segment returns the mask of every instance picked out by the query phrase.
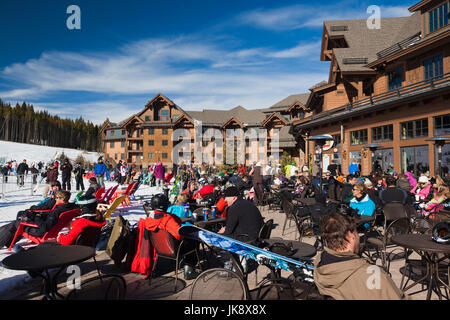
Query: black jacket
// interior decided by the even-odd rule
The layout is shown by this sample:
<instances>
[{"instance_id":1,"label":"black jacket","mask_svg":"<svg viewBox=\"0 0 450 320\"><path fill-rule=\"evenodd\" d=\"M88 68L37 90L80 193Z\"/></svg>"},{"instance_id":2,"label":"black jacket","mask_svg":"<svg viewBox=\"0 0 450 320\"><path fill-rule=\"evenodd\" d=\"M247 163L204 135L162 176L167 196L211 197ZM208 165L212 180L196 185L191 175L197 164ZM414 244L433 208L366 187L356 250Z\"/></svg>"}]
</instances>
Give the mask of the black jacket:
<instances>
[{"instance_id":1,"label":"black jacket","mask_svg":"<svg viewBox=\"0 0 450 320\"><path fill-rule=\"evenodd\" d=\"M19 164L17 168L17 173L20 175L24 174L26 171L28 174L29 168L28 164L22 162L22 163Z\"/></svg>"},{"instance_id":2,"label":"black jacket","mask_svg":"<svg viewBox=\"0 0 450 320\"><path fill-rule=\"evenodd\" d=\"M258 208L254 204L249 201L241 199L237 199L228 209L227 214L226 229L223 235L228 236L234 238L239 238L240 235L248 235L249 240L253 240L257 238L260 230L264 222L260 212Z\"/></svg>"},{"instance_id":3,"label":"black jacket","mask_svg":"<svg viewBox=\"0 0 450 320\"><path fill-rule=\"evenodd\" d=\"M46 212L39 213L34 216L33 221L28 221L36 224L39 228L26 228L26 232L31 234L35 236L42 236L58 223L59 217L62 213L74 209L78 207L73 203L63 203L54 206L53 210Z\"/></svg>"},{"instance_id":4,"label":"black jacket","mask_svg":"<svg viewBox=\"0 0 450 320\"><path fill-rule=\"evenodd\" d=\"M62 174L62 179L65 179L63 180L70 178L70 177L72 170L73 167L72 166L70 163L64 163L61 167L60 169Z\"/></svg>"}]
</instances>

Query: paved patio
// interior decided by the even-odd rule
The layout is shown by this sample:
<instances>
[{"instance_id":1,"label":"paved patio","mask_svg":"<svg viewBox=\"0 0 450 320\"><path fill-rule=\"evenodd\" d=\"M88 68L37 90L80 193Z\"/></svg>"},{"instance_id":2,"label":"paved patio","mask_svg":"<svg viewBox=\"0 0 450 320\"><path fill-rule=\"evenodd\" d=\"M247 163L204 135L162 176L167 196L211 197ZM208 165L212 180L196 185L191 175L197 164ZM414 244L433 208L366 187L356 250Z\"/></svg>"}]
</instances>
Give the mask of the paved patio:
<instances>
[{"instance_id":1,"label":"paved patio","mask_svg":"<svg viewBox=\"0 0 450 320\"><path fill-rule=\"evenodd\" d=\"M103 273L107 274L116 273L120 274L126 279L127 285L127 299L136 300L186 300L188 299L191 286L194 280L184 280L182 269L180 270L176 293L174 290L174 263L164 259L159 259L157 267L157 276L153 278L150 285L149 280L145 280L143 275L125 272L116 267L104 251L98 251L96 259ZM42 298L40 278L34 278L24 285L16 288L10 291L1 298L3 299L24 300L38 300ZM284 235L281 234L285 216L284 214L273 210L269 211L267 207L263 207L262 213L265 219L274 219L274 228L271 237L281 237L285 239L293 240L296 235L296 229L293 222L290 227L287 227ZM83 275L82 279L93 277L97 275L93 259L80 264ZM391 271L394 282L399 286L401 281L401 274L399 270L403 265L404 261L394 261L391 265ZM58 284L59 292L63 295L68 292L65 286L66 281L64 273L60 275ZM258 280L260 281L269 271L267 268L260 266L258 270ZM255 288L255 273L253 272L249 275L248 282L250 290ZM426 296L426 291L413 296L413 300L425 300ZM307 237L302 240L310 244L314 243L313 237ZM283 270L282 275L288 277L289 273ZM438 299L437 295L433 294L432 299L434 300ZM420 288L416 286L410 292L416 291Z\"/></svg>"}]
</instances>

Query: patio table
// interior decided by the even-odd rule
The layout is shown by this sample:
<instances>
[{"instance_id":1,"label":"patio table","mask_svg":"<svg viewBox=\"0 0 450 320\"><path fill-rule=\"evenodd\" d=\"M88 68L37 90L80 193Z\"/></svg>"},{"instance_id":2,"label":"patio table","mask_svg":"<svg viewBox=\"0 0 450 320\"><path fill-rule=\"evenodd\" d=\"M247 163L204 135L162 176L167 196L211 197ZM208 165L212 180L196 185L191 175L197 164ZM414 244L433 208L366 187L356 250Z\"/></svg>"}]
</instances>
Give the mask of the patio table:
<instances>
[{"instance_id":1,"label":"patio table","mask_svg":"<svg viewBox=\"0 0 450 320\"><path fill-rule=\"evenodd\" d=\"M441 244L432 240L430 235L422 234L403 234L401 235L396 235L391 238L392 243L408 249L412 249L422 256L426 263L427 267L426 275L402 290L405 292L419 283L427 279L428 286L427 291L427 301L431 298L432 291L436 292L440 300L442 299L442 294L439 287L442 285L448 290L450 290L449 282L445 283L439 276L439 263L450 256L450 245ZM439 254L444 255L444 257L438 257Z\"/></svg>"},{"instance_id":2,"label":"patio table","mask_svg":"<svg viewBox=\"0 0 450 320\"><path fill-rule=\"evenodd\" d=\"M95 256L95 249L91 247L75 245L68 246L52 245L50 246L40 246L16 253L7 257L2 261L4 267L14 270L23 270L36 272L43 278L44 286L44 298L55 300L57 297L64 298L57 291L57 286L56 279L59 274L65 267L83 262ZM54 268L60 268L58 272L52 277L50 275L49 270Z\"/></svg>"}]
</instances>

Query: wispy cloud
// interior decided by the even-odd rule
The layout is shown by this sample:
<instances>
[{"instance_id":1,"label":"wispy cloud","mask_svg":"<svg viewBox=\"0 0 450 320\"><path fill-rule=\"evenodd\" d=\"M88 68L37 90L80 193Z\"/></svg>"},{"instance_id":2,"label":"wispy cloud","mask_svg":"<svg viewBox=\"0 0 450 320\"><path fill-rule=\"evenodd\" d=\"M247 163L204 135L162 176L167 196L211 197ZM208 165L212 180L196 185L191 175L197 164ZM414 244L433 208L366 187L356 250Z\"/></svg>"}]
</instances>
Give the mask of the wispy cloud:
<instances>
[{"instance_id":1,"label":"wispy cloud","mask_svg":"<svg viewBox=\"0 0 450 320\"><path fill-rule=\"evenodd\" d=\"M317 6L307 5L294 5L271 9L257 9L245 12L237 16L233 23L238 23L242 25L248 25L259 28L277 31L282 31L299 29L307 27L312 28L321 27L324 21L331 20L362 19L368 18L371 14L367 12L367 8L349 8L340 4L338 5ZM406 16L410 15L407 6L380 6L381 18Z\"/></svg>"},{"instance_id":2,"label":"wispy cloud","mask_svg":"<svg viewBox=\"0 0 450 320\"><path fill-rule=\"evenodd\" d=\"M33 104L51 111L57 111L60 115L77 117L81 115L100 123L108 116L118 118L111 121L119 121L130 114L142 109L146 102L159 92L167 95L182 107L191 109L214 108L228 108L240 105L250 108L268 107L290 94L306 92L308 88L327 77L327 71L313 71L299 67L294 71L291 66L293 62L299 64L294 58L302 57L317 60L320 44L304 42L288 49L276 49L268 47L244 48L229 48L213 41L207 41L190 37L181 37L172 39L147 39L130 43L112 52L93 52L87 53L63 52L45 52L38 58L11 65L0 71L0 78L9 83L18 84L13 89L0 92L2 100L36 102ZM79 103L64 99L60 96L81 98L84 95L95 95L97 99L91 102L87 99L76 99Z\"/></svg>"}]
</instances>

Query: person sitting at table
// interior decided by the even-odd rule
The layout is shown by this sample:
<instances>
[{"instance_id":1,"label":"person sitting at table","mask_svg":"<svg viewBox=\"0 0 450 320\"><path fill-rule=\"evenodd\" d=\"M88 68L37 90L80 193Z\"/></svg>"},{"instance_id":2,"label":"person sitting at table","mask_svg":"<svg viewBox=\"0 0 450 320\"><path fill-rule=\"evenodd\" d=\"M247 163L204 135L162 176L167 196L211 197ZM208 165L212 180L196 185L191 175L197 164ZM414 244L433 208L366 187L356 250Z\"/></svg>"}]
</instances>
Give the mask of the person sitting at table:
<instances>
[{"instance_id":1,"label":"person sitting at table","mask_svg":"<svg viewBox=\"0 0 450 320\"><path fill-rule=\"evenodd\" d=\"M94 196L89 197L83 196L78 199L78 204L81 208L81 215L75 218L72 222L68 233L60 233L57 238L57 242L63 245L74 245L79 235L87 228L94 228L98 229L99 234L102 227L106 224L105 220L101 211L96 210L98 202Z\"/></svg>"},{"instance_id":2,"label":"person sitting at table","mask_svg":"<svg viewBox=\"0 0 450 320\"><path fill-rule=\"evenodd\" d=\"M422 214L426 217L430 216L431 219L432 217L432 213L437 212L443 208L443 203L449 199L450 197L450 193L449 189L450 188L445 185L440 185L442 186L439 186L436 193L432 199L430 201L422 203L418 206L422 209Z\"/></svg>"},{"instance_id":3,"label":"person sitting at table","mask_svg":"<svg viewBox=\"0 0 450 320\"><path fill-rule=\"evenodd\" d=\"M88 179L90 184L88 188L84 194L82 194L86 197L88 197L95 196L96 192L100 189L100 185L98 184L95 176Z\"/></svg>"},{"instance_id":4,"label":"person sitting at table","mask_svg":"<svg viewBox=\"0 0 450 320\"><path fill-rule=\"evenodd\" d=\"M427 176L423 175L419 177L417 185L410 191L415 195L416 202L420 202L426 200L430 192L432 186Z\"/></svg>"},{"instance_id":5,"label":"person sitting at table","mask_svg":"<svg viewBox=\"0 0 450 320\"><path fill-rule=\"evenodd\" d=\"M383 269L378 266L370 264L366 259L362 258L358 255L360 250L360 238L356 228L355 220L353 217L336 213L331 213L322 217L320 223L321 236L324 243L324 250L315 258L314 265L314 281L320 293L338 300L392 300L411 299L406 295L397 287L392 279Z\"/></svg>"},{"instance_id":6,"label":"person sitting at table","mask_svg":"<svg viewBox=\"0 0 450 320\"><path fill-rule=\"evenodd\" d=\"M151 206L153 210L145 220L145 228L150 231L163 230L167 231L170 234L177 240L183 240L178 231L181 226L182 222L178 216L167 212L169 205L169 199L163 194L155 194L151 200ZM185 257L185 264L184 271L185 279L188 280L194 279L198 274L194 267L198 262L195 254L191 254ZM197 242L189 239L185 239L181 253L190 251L199 244Z\"/></svg>"},{"instance_id":7,"label":"person sitting at table","mask_svg":"<svg viewBox=\"0 0 450 320\"><path fill-rule=\"evenodd\" d=\"M168 207L167 212L175 215L181 218L184 217L188 217L192 216L192 213L190 209L188 209L188 214L186 215L184 211L185 210L185 206L189 206L189 204L187 201L187 195L182 193L177 196L176 204Z\"/></svg>"},{"instance_id":8,"label":"person sitting at table","mask_svg":"<svg viewBox=\"0 0 450 320\"><path fill-rule=\"evenodd\" d=\"M68 202L70 198L71 194L69 191L60 190L56 192L56 200L55 204L51 210L30 210L20 211L17 215L16 220L3 227L2 230L6 234L0 234L0 248L4 246L9 246L19 226L20 222L26 222L36 224L38 227L25 227L24 231L29 234L37 237L41 237L55 225L57 224L60 214L78 207L73 203ZM16 242L21 238L22 237L17 237Z\"/></svg>"},{"instance_id":9,"label":"person sitting at table","mask_svg":"<svg viewBox=\"0 0 450 320\"><path fill-rule=\"evenodd\" d=\"M357 210L357 215L373 216L376 206L374 202L370 198L367 190L364 184L360 183L356 183L353 187L352 191L353 193L353 197L350 202L349 207L352 209ZM369 228L370 224L365 222L364 228Z\"/></svg>"},{"instance_id":10,"label":"person sitting at table","mask_svg":"<svg viewBox=\"0 0 450 320\"><path fill-rule=\"evenodd\" d=\"M187 197L187 201L190 202L195 202L194 195L196 191L196 184L194 180L190 180L192 181L189 181L187 187L182 193L186 195Z\"/></svg>"},{"instance_id":11,"label":"person sitting at table","mask_svg":"<svg viewBox=\"0 0 450 320\"><path fill-rule=\"evenodd\" d=\"M227 214L226 225L220 229L218 233L232 238L239 239L245 235L246 241L251 241L257 239L260 230L264 222L260 212L256 205L249 201L242 199L238 189L234 186L230 186L225 190L224 197L228 207Z\"/></svg>"},{"instance_id":12,"label":"person sitting at table","mask_svg":"<svg viewBox=\"0 0 450 320\"><path fill-rule=\"evenodd\" d=\"M343 183L339 182L337 183L340 184L342 188L341 195L341 202L345 204L349 204L351 199L353 198L353 195L352 190L354 185L360 181L357 176L351 174L346 177L346 182Z\"/></svg>"}]
</instances>

